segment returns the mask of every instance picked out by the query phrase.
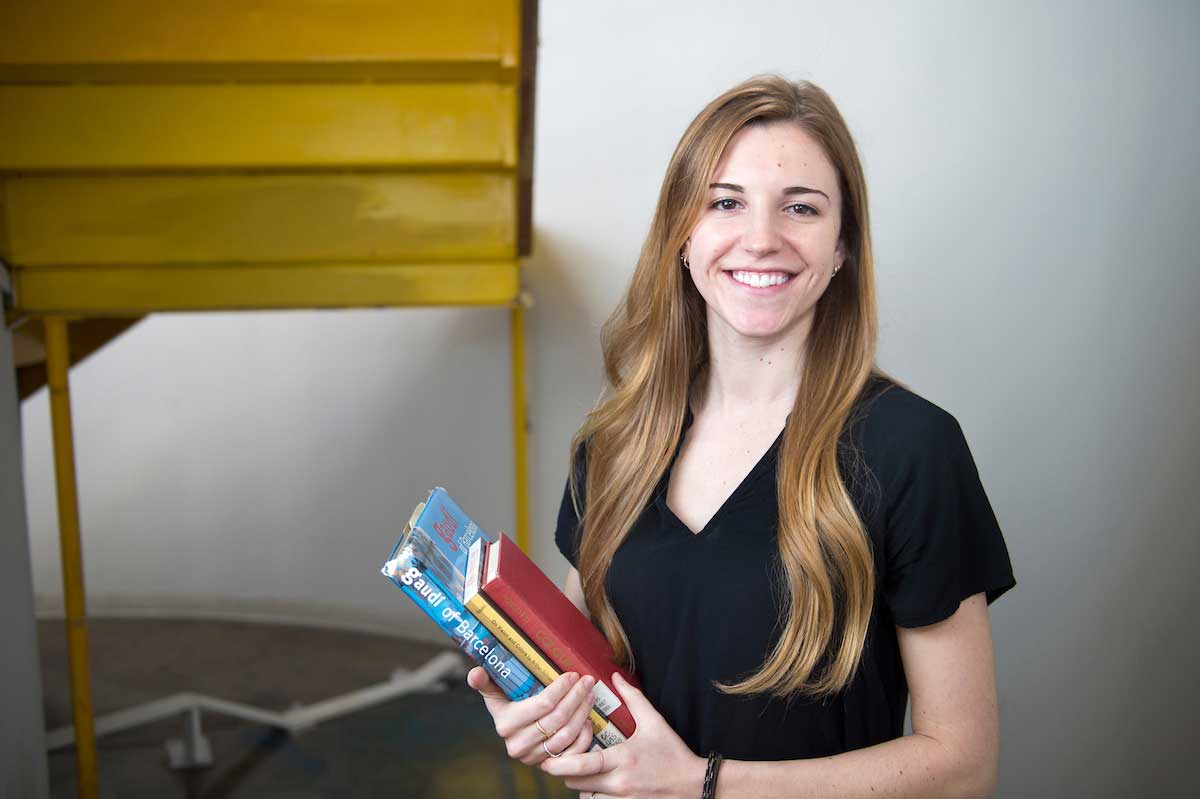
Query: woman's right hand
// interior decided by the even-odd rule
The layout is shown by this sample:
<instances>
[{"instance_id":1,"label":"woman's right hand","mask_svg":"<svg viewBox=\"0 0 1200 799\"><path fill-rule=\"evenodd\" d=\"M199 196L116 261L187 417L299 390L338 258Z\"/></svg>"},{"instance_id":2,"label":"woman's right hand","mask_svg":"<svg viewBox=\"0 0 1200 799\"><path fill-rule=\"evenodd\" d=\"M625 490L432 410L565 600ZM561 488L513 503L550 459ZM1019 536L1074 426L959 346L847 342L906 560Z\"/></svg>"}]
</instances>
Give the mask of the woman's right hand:
<instances>
[{"instance_id":1,"label":"woman's right hand","mask_svg":"<svg viewBox=\"0 0 1200 799\"><path fill-rule=\"evenodd\" d=\"M482 695L487 709L493 718L497 733L504 739L509 756L527 765L536 766L549 757L555 757L568 752L577 753L588 751L592 741L592 729L588 715L593 706L594 679L588 675L581 678L573 672L563 674L537 695L517 702L511 701L493 681L482 667L476 666L467 675L467 684Z\"/></svg>"}]
</instances>

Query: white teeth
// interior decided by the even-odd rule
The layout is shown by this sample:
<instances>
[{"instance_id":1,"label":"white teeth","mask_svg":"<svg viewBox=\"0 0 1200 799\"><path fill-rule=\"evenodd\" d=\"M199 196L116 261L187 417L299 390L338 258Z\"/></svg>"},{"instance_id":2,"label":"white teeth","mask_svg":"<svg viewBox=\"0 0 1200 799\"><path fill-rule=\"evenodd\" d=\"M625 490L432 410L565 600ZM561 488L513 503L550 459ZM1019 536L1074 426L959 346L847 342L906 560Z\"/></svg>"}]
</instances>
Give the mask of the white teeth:
<instances>
[{"instance_id":1,"label":"white teeth","mask_svg":"<svg viewBox=\"0 0 1200 799\"><path fill-rule=\"evenodd\" d=\"M772 273L766 273L746 271L735 271L730 274L737 282L754 287L766 287L778 285L783 283L790 279L791 275L776 272Z\"/></svg>"}]
</instances>

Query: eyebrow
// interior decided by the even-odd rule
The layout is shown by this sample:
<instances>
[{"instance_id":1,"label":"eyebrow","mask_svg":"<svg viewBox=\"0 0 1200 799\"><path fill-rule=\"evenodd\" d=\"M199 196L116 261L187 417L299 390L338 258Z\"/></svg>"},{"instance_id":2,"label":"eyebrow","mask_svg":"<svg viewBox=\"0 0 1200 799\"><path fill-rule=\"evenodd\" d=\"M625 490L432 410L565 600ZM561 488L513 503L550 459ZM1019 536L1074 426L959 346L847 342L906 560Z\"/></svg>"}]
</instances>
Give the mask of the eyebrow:
<instances>
[{"instance_id":1,"label":"eyebrow","mask_svg":"<svg viewBox=\"0 0 1200 799\"><path fill-rule=\"evenodd\" d=\"M802 186L792 186L784 189L782 193L786 195L813 194L818 194L829 200L829 196L822 191L813 188ZM709 186L710 189L723 189L733 191L740 193L745 193L744 187L738 184L713 182Z\"/></svg>"}]
</instances>

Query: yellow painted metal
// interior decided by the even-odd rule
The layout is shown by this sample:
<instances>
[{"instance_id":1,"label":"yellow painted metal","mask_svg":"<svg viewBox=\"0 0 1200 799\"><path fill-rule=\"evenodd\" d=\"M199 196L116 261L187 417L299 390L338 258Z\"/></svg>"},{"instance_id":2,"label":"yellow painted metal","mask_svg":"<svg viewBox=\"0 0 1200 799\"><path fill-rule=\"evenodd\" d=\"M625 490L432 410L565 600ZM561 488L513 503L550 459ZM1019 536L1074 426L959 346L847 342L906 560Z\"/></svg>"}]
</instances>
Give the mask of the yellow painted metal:
<instances>
[{"instance_id":1,"label":"yellow painted metal","mask_svg":"<svg viewBox=\"0 0 1200 799\"><path fill-rule=\"evenodd\" d=\"M85 597L69 392L69 351L66 319L60 317L45 318L45 338L55 464L71 692L77 768L78 794L81 799L94 799L98 793L96 750L90 681Z\"/></svg>"},{"instance_id":2,"label":"yellow painted metal","mask_svg":"<svg viewBox=\"0 0 1200 799\"><path fill-rule=\"evenodd\" d=\"M11 259L8 255L11 251L10 243L8 233L8 205L6 195L6 184L1 174L0 176L0 260L4 260L10 267L13 263Z\"/></svg>"},{"instance_id":3,"label":"yellow painted metal","mask_svg":"<svg viewBox=\"0 0 1200 799\"><path fill-rule=\"evenodd\" d=\"M527 447L529 424L526 390L524 305L519 297L510 309L512 395L515 505L517 545L528 553L530 544L529 524ZM521 0L509 0L504 4L507 12L506 20L509 27L503 40L514 43L509 62L515 67L519 67L521 48ZM514 212L511 217L514 232L518 224L517 210L520 206L520 186L514 183L512 193ZM519 113L514 115L512 132L515 140L519 127ZM519 95L513 99L519 103Z\"/></svg>"},{"instance_id":4,"label":"yellow painted metal","mask_svg":"<svg viewBox=\"0 0 1200 799\"><path fill-rule=\"evenodd\" d=\"M0 85L0 171L104 169L296 169L478 165L515 167L516 103L513 85L484 83L236 85Z\"/></svg>"},{"instance_id":5,"label":"yellow painted metal","mask_svg":"<svg viewBox=\"0 0 1200 799\"><path fill-rule=\"evenodd\" d=\"M512 399L514 460L514 479L516 522L516 542L522 550L529 552L529 531L527 441L529 423L526 394L524 338L524 309L520 300L510 308Z\"/></svg>"},{"instance_id":6,"label":"yellow painted metal","mask_svg":"<svg viewBox=\"0 0 1200 799\"><path fill-rule=\"evenodd\" d=\"M4 31L5 46L0 51L0 80L104 80L259 79L264 75L295 75L289 69L300 67L299 76L312 76L303 66L315 64L340 75L379 78L388 65L497 62L512 50L511 0L393 0L385 3L378 0L208 0L106 0L101 10L92 0L40 0L36 2L0 2L0 30Z\"/></svg>"},{"instance_id":7,"label":"yellow painted metal","mask_svg":"<svg viewBox=\"0 0 1200 799\"><path fill-rule=\"evenodd\" d=\"M360 263L324 263L308 265L213 265L164 268L142 267L100 267L19 269L14 272L16 310L36 315L131 316L162 311L215 311L302 308L391 307L451 305L503 305L515 300L519 291L519 263L515 259L486 262Z\"/></svg>"},{"instance_id":8,"label":"yellow painted metal","mask_svg":"<svg viewBox=\"0 0 1200 799\"><path fill-rule=\"evenodd\" d=\"M486 260L516 256L515 177L512 173L318 173L291 175L139 175L16 177L6 181L11 207L8 214L9 242L0 252L6 261L24 267L106 265L160 265L221 262Z\"/></svg>"},{"instance_id":9,"label":"yellow painted metal","mask_svg":"<svg viewBox=\"0 0 1200 799\"><path fill-rule=\"evenodd\" d=\"M500 59L507 72L515 80L519 79L517 71L520 63L521 49L521 0L494 0L491 12L495 14L498 44L500 49Z\"/></svg>"},{"instance_id":10,"label":"yellow painted metal","mask_svg":"<svg viewBox=\"0 0 1200 799\"><path fill-rule=\"evenodd\" d=\"M108 0L99 11L93 0L41 0L37 3L0 2L0 254L12 264L17 313L45 316L79 790L86 799L97 795L96 757L88 667L86 616L69 400L67 317L134 316L153 312L448 305L510 305L517 542L529 548L524 327L516 253L521 4L518 0L336 0Z\"/></svg>"}]
</instances>

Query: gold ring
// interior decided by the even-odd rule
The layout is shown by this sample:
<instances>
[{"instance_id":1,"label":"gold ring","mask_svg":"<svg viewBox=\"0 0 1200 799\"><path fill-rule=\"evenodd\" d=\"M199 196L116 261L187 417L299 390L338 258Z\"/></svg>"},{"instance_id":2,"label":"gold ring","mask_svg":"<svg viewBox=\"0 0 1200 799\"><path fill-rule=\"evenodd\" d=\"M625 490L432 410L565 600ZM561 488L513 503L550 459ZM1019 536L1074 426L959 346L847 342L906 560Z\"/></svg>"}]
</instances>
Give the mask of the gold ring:
<instances>
[{"instance_id":1,"label":"gold ring","mask_svg":"<svg viewBox=\"0 0 1200 799\"><path fill-rule=\"evenodd\" d=\"M561 756L564 752L555 753L551 752L548 747L546 741L543 741L542 744L543 749L548 756L552 758L557 758Z\"/></svg>"},{"instance_id":2,"label":"gold ring","mask_svg":"<svg viewBox=\"0 0 1200 799\"><path fill-rule=\"evenodd\" d=\"M544 729L539 720L535 720L535 725L539 732L542 736L543 740L547 740L553 736L557 731L549 732Z\"/></svg>"}]
</instances>

